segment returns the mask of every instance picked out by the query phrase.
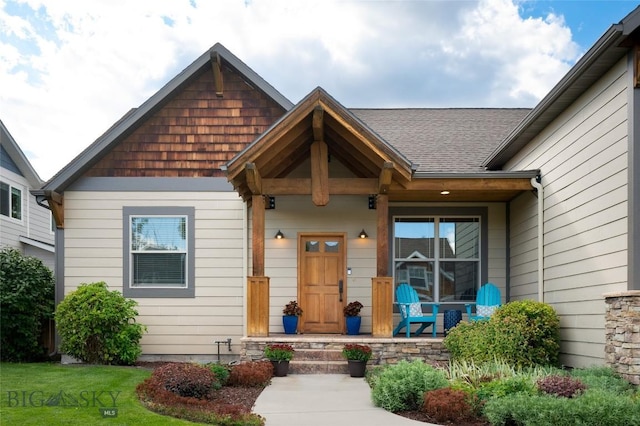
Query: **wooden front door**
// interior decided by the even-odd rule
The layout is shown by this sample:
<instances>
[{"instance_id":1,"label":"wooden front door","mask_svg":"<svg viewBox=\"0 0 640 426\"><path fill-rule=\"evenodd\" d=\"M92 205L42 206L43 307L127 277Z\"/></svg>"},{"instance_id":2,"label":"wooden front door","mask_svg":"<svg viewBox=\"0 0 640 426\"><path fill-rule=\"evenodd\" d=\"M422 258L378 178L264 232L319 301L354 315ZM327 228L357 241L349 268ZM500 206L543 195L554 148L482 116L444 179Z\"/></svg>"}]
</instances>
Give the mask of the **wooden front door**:
<instances>
[{"instance_id":1,"label":"wooden front door","mask_svg":"<svg viewBox=\"0 0 640 426\"><path fill-rule=\"evenodd\" d=\"M299 234L298 277L299 300L303 313L301 320L301 331L305 333L342 333L344 329L344 323L343 308L347 293L345 276L346 250L345 246L346 234Z\"/></svg>"}]
</instances>

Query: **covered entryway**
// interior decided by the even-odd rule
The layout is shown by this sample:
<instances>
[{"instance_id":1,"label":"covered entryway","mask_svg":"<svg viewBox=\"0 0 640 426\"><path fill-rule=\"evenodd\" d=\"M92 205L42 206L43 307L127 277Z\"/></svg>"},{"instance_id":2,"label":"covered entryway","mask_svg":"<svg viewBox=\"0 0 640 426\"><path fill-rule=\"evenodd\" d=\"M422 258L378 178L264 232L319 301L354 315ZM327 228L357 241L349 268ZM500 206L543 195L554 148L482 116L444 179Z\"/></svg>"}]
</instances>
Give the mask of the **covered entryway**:
<instances>
[{"instance_id":1,"label":"covered entryway","mask_svg":"<svg viewBox=\"0 0 640 426\"><path fill-rule=\"evenodd\" d=\"M510 200L522 191L531 190L532 173L416 173L416 165L321 89L317 88L226 165L227 177L250 209L250 270L247 279L247 336L269 336L270 328L275 330L283 293L293 295L294 284L288 280L292 277L298 278L297 298L304 310L298 330L305 333L341 333L344 326L341 308L346 301L346 243L353 244L344 234L342 248L335 257L325 250L312 254L302 250L312 240L320 245L335 240L323 240L318 232L330 232L334 229L357 233L354 229L341 228L341 219L333 216L333 222L322 226L310 221L309 210L299 210L307 200L316 211L328 209L342 196L360 200L361 205L345 204L350 214L365 216L362 209L375 210L375 232L375 250L358 259L359 266L370 270L370 282L367 294L372 336L391 337L393 329L393 288L389 203L462 202L504 202ZM270 278L265 273L265 230L271 235L279 226L288 226L290 231L298 232L297 247L291 252L284 252L282 247L271 246L279 255L286 253L287 259L297 256L297 271L283 270L281 259L274 257L270 266L284 272L271 294ZM278 222L265 223L265 209L282 209L281 201L289 197L306 197L293 207L289 204L289 211L298 211L297 215L280 215ZM304 240L299 234L302 229L307 230L311 240ZM351 289L363 287L361 280L357 285L351 284ZM339 292L341 278L343 283L342 301ZM285 280L287 288L280 287Z\"/></svg>"},{"instance_id":2,"label":"covered entryway","mask_svg":"<svg viewBox=\"0 0 640 426\"><path fill-rule=\"evenodd\" d=\"M305 307L301 321L300 330L307 334L312 333L342 333L344 329L343 309L346 292L346 282L344 274L346 259L346 234L299 234L298 243L298 293L301 306Z\"/></svg>"}]
</instances>

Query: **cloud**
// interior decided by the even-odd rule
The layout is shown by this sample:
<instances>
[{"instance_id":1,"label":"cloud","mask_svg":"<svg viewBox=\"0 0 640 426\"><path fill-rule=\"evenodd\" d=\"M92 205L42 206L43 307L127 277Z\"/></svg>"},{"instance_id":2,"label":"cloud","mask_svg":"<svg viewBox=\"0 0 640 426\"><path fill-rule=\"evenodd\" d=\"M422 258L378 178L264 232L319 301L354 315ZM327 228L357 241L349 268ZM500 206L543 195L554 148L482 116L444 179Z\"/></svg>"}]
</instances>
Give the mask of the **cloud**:
<instances>
[{"instance_id":1,"label":"cloud","mask_svg":"<svg viewBox=\"0 0 640 426\"><path fill-rule=\"evenodd\" d=\"M137 107L217 41L223 44L293 102L297 102L316 86L321 86L347 107L423 107L532 106L556 83L581 53L562 17L551 14L543 18L523 17L519 2L507 0L456 1L284 0L82 0L0 0L0 73L4 78L0 98L1 118L43 178L48 179L83 150L132 107Z\"/></svg>"}]
</instances>

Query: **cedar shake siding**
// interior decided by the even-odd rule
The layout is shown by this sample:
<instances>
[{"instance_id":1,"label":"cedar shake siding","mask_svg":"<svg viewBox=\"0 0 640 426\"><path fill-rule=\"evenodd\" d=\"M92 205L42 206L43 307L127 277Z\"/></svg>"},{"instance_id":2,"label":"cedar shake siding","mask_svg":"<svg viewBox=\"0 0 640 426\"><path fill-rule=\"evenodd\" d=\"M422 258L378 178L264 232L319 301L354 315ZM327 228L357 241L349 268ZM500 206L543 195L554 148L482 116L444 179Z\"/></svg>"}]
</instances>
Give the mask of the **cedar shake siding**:
<instances>
[{"instance_id":1,"label":"cedar shake siding","mask_svg":"<svg viewBox=\"0 0 640 426\"><path fill-rule=\"evenodd\" d=\"M285 113L284 109L260 91L254 88L237 73L228 67L223 66L224 91L222 98L216 95L213 74L210 69L205 71L183 90L173 97L157 112L116 146L85 173L85 177L224 177L221 167L241 151L275 121Z\"/></svg>"}]
</instances>

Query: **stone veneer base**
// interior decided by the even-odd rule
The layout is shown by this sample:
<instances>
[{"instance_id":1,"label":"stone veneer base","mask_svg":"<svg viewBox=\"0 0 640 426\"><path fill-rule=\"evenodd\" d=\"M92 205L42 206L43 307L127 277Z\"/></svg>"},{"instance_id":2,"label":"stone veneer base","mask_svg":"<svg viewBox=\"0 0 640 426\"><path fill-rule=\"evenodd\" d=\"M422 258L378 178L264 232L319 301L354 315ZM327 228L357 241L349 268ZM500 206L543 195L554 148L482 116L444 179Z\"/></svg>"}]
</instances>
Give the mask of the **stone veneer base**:
<instances>
[{"instance_id":1,"label":"stone veneer base","mask_svg":"<svg viewBox=\"0 0 640 426\"><path fill-rule=\"evenodd\" d=\"M605 327L606 338L605 345L605 362L633 385L640 385L640 290L623 292L609 293L604 295L606 304Z\"/></svg>"},{"instance_id":2,"label":"stone veneer base","mask_svg":"<svg viewBox=\"0 0 640 426\"><path fill-rule=\"evenodd\" d=\"M241 339L240 361L246 361L257 360L263 358L264 347L268 344L275 343L287 343L293 346L296 351L292 364L296 371L294 363L299 362L299 373L306 373L334 371L330 365L337 363L344 364L344 368L336 367L336 371L346 371L346 360L335 359L335 354L341 354L342 347L347 343L365 344L371 346L373 354L368 365L379 365L394 364L402 360L411 361L417 359L436 365L449 362L449 354L444 347L441 338L376 338L369 336L326 335L319 336L313 335L286 335L282 334L265 337L245 337ZM329 356L324 360L318 360L316 368L309 366L313 360L319 358L318 351L326 351L333 354Z\"/></svg>"}]
</instances>

